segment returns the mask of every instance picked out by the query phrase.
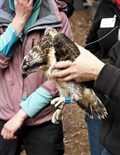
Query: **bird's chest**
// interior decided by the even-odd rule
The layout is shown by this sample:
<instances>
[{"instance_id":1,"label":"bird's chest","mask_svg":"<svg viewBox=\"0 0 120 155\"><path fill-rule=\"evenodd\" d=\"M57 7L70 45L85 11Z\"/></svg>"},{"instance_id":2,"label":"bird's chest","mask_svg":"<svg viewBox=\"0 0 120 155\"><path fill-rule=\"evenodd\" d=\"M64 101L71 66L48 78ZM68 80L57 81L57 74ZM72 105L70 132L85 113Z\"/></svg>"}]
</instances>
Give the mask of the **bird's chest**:
<instances>
[{"instance_id":1,"label":"bird's chest","mask_svg":"<svg viewBox=\"0 0 120 155\"><path fill-rule=\"evenodd\" d=\"M80 87L80 85L73 82L66 82L68 83L65 82L60 84L59 82L58 88L60 96L65 96L63 97L67 96L71 97L72 100L76 100L76 101L80 99L82 97L82 93L83 89L81 85Z\"/></svg>"}]
</instances>

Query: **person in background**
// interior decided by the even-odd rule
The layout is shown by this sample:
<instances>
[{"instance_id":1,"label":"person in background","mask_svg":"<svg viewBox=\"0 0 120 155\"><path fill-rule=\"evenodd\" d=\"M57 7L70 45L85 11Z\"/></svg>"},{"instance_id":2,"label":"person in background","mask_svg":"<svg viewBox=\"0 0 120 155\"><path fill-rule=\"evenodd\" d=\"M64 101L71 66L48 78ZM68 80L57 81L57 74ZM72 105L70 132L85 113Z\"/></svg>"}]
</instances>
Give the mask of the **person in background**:
<instances>
[{"instance_id":1,"label":"person in background","mask_svg":"<svg viewBox=\"0 0 120 155\"><path fill-rule=\"evenodd\" d=\"M50 104L51 99L55 97L58 93L56 86L52 83L46 78L42 71L34 73L25 79L22 78L21 69L21 65L23 56L28 53L28 52L34 44L41 40L45 29L49 26L55 27L59 31L64 33L72 39L72 34L69 22L64 10L69 11L65 7L67 8L67 4L61 1L47 0L46 1L42 0L1 0L0 3L0 82L0 131L1 132L0 139L0 155L19 155L21 151L21 146L24 146L27 155L64 155L63 132L62 121L58 124L54 124L51 122L51 118L55 110ZM24 124L17 133L17 137L11 133L7 125L5 125L7 121L14 117L17 112L20 119L13 123L10 127L14 127L15 125L20 123L25 123ZM28 116L32 117L33 118L28 118ZM27 118L26 122L23 121ZM11 139L11 141L7 141Z\"/></svg>"},{"instance_id":2,"label":"person in background","mask_svg":"<svg viewBox=\"0 0 120 155\"><path fill-rule=\"evenodd\" d=\"M58 71L54 73L54 78L55 77L60 81L67 81L74 80L77 82L82 82L94 80L94 87L95 91L102 95L104 98L104 104L106 107L108 114L107 118L101 120L102 125L101 126L100 135L100 139L104 147L103 151L100 155L119 155L120 153L120 101L120 51L119 53L120 47L120 41L118 41L111 49L109 56L108 62L105 63L100 60L89 51L84 48L80 46L78 46L81 53L78 57L74 62L66 61L58 62L54 67L54 68L59 70Z\"/></svg>"},{"instance_id":3,"label":"person in background","mask_svg":"<svg viewBox=\"0 0 120 155\"><path fill-rule=\"evenodd\" d=\"M115 43L120 39L120 29L119 31L120 23L120 0L101 0L99 3L98 9L97 10L89 33L86 40L86 44L85 48L89 50L90 52L96 56L101 60L104 62L108 59L109 54L110 50ZM91 155L101 155L101 153L103 150L103 146L100 141L99 138L99 134L101 126L101 121L94 113L94 117L92 120L87 114L85 118L87 125L89 139L90 149ZM98 93L97 92L98 97L102 100L103 104L105 102L104 97ZM89 82L88 86L90 84Z\"/></svg>"},{"instance_id":4,"label":"person in background","mask_svg":"<svg viewBox=\"0 0 120 155\"><path fill-rule=\"evenodd\" d=\"M67 5L66 10L65 8L65 12L68 18L70 18L72 16L75 9L74 6L74 0L63 0Z\"/></svg>"},{"instance_id":5,"label":"person in background","mask_svg":"<svg viewBox=\"0 0 120 155\"><path fill-rule=\"evenodd\" d=\"M105 62L108 58L111 47L120 39L120 32L119 28L120 24L120 0L101 0L99 3L99 5L94 18L90 31L86 40L86 44L85 48L87 49L96 56L100 59ZM92 120L87 114L85 118L87 124L90 148L91 155L101 155L101 153L103 150L103 146L100 141L99 138L99 134L101 126L101 120L98 119L94 113L94 117ZM104 97L98 93L97 94L102 101L105 102L104 99ZM87 84L89 88L92 84L92 82L86 83Z\"/></svg>"}]
</instances>

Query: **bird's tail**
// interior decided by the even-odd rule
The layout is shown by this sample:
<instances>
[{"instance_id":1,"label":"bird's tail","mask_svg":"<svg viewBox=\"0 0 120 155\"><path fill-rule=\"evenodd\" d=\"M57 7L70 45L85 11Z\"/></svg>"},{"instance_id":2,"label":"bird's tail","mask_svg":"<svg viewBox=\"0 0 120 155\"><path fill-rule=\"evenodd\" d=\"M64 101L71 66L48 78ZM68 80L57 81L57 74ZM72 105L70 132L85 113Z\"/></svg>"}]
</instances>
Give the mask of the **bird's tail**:
<instances>
[{"instance_id":1,"label":"bird's tail","mask_svg":"<svg viewBox=\"0 0 120 155\"><path fill-rule=\"evenodd\" d=\"M96 101L92 104L94 105L90 106L91 111L94 111L99 119L102 119L100 118L105 119L106 118L108 114L106 109L102 102L101 101L95 94L94 92L93 92L96 99Z\"/></svg>"},{"instance_id":2,"label":"bird's tail","mask_svg":"<svg viewBox=\"0 0 120 155\"><path fill-rule=\"evenodd\" d=\"M84 92L83 93L83 99L79 102L76 103L85 111L86 115L87 114L92 118L93 118L93 114L96 113L97 117L100 119L104 119L106 118L108 114L106 109L105 107L99 98L98 98L93 90L88 88L85 88Z\"/></svg>"}]
</instances>

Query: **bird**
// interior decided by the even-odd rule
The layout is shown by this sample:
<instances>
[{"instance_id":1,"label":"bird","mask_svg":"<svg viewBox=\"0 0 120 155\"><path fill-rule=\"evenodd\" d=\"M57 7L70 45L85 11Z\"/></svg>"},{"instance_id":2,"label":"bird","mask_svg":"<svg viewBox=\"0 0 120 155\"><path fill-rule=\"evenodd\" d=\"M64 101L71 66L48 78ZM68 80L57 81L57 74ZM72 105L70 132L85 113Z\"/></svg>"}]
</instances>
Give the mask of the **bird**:
<instances>
[{"instance_id":1,"label":"bird","mask_svg":"<svg viewBox=\"0 0 120 155\"><path fill-rule=\"evenodd\" d=\"M69 60L73 62L80 54L79 48L77 47L76 43L69 38L63 33L58 33L56 29L52 27L48 27L45 31L42 40L40 41L31 48L27 55L24 56L22 64L22 74L23 78L27 77L30 74L39 70L42 70L50 81L51 81L57 86L59 94L59 97L54 98L51 102L51 103L56 109L55 113L53 114L52 121L53 123L57 123L61 120L62 116L62 112L66 103L66 99L68 103L69 102L74 102L87 114L92 118L93 118L94 111L99 119L104 119L106 118L108 114L106 109L104 105L101 101L97 96L93 89L94 88L89 88L82 82L75 82L74 80L67 82L58 81L53 75L53 74L56 70L53 66L59 61L64 61Z\"/></svg>"}]
</instances>

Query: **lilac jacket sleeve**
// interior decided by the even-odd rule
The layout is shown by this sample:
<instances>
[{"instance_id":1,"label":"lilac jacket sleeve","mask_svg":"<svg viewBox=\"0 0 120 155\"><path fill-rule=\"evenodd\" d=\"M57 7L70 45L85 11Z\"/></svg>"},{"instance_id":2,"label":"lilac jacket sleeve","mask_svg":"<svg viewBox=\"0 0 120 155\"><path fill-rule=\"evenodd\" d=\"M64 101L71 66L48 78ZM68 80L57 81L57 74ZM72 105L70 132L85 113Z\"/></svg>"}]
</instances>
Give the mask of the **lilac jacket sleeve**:
<instances>
[{"instance_id":1,"label":"lilac jacket sleeve","mask_svg":"<svg viewBox=\"0 0 120 155\"><path fill-rule=\"evenodd\" d=\"M9 24L9 25L6 30L0 37L0 68L2 69L6 68L8 64L10 59L13 55L15 51L14 48L12 48L14 45L19 39L21 35L19 36L17 36L13 27L12 24Z\"/></svg>"}]
</instances>

